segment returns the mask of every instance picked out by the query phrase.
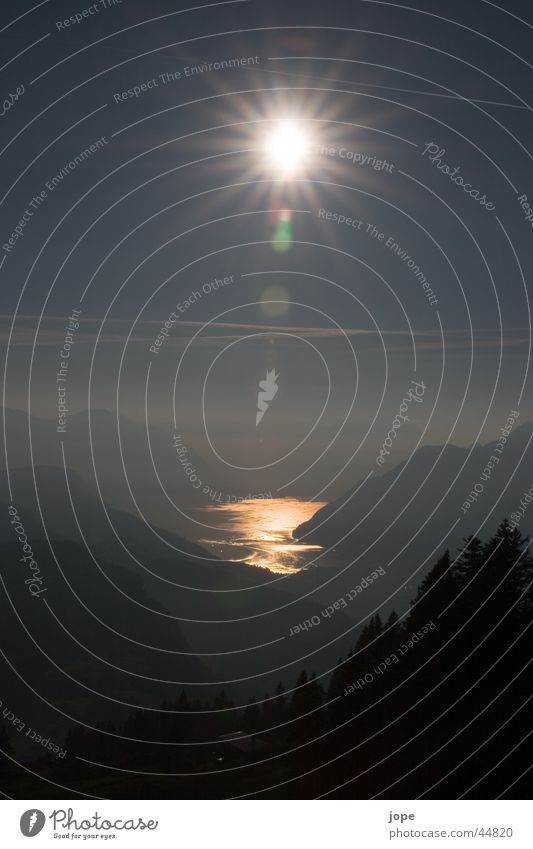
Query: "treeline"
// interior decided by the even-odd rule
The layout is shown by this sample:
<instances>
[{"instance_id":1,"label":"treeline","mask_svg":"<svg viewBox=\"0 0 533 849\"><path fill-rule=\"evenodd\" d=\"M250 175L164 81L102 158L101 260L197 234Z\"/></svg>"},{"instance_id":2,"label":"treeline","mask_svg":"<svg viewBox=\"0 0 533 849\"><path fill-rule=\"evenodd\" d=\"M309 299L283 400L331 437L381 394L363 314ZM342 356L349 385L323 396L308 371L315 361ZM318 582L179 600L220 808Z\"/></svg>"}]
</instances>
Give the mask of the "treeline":
<instances>
[{"instance_id":1,"label":"treeline","mask_svg":"<svg viewBox=\"0 0 533 849\"><path fill-rule=\"evenodd\" d=\"M325 794L339 798L412 798L417 797L530 798L532 786L531 705L533 678L532 672L533 562L526 537L504 520L488 543L471 536L453 562L448 550L423 579L406 615L400 619L393 611L384 622L376 613L363 628L356 643L326 682L303 670L289 694L280 682L274 694L264 693L239 711L223 691L213 700L192 700L184 690L175 701L162 704L159 712L137 711L119 726L109 722L94 729L72 728L64 742L69 754L61 765L46 757L42 762L53 779L84 792L114 798L224 798L251 794L289 798L312 798Z\"/></svg>"}]
</instances>

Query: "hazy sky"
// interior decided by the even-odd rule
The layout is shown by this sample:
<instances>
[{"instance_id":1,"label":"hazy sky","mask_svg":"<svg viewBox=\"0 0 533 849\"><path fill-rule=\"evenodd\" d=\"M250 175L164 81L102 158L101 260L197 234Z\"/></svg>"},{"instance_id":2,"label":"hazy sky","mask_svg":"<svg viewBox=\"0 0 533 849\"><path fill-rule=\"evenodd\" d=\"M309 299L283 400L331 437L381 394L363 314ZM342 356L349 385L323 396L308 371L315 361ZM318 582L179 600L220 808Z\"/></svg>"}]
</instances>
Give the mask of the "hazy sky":
<instances>
[{"instance_id":1,"label":"hazy sky","mask_svg":"<svg viewBox=\"0 0 533 849\"><path fill-rule=\"evenodd\" d=\"M531 228L518 198L531 191L531 155L527 149L533 127L524 72L531 35L526 2L506 2L506 14L487 2L446 3L447 20L442 20L443 3L425 2L419 14L387 3L331 2L325 20L323 3L252 0L207 5L181 13L178 3L125 1L105 8L100 4L69 26L59 24L91 4L46 2L32 12L28 2L2 12L2 54L15 58L4 70L4 95L25 89L2 117L2 245L28 210L22 234L2 253L1 332L7 342L13 312L17 311L7 366L6 404L41 416L57 419L57 376L69 315L81 310L69 361L66 389L70 414L89 406L119 410L142 423L146 418L168 434L169 464L174 461L171 437L176 430L209 468L233 475L242 466L241 482L285 484L299 475L298 492L311 494L354 456L351 474L371 464L413 379L428 387L402 432L398 460L418 443L495 439L510 410L520 408L521 420L533 417L528 366L530 328L527 290L532 271ZM265 141L280 118L296 121L308 137L309 153L291 180L282 179L265 152ZM278 391L260 425L255 425L258 384L272 368L278 375ZM276 252L272 242L278 209L290 209L290 244ZM156 353L150 351L166 319L178 315ZM452 175L461 175L478 197L468 195ZM100 144L78 164L74 158L99 140ZM223 64L246 58L238 69Z\"/></svg>"}]
</instances>

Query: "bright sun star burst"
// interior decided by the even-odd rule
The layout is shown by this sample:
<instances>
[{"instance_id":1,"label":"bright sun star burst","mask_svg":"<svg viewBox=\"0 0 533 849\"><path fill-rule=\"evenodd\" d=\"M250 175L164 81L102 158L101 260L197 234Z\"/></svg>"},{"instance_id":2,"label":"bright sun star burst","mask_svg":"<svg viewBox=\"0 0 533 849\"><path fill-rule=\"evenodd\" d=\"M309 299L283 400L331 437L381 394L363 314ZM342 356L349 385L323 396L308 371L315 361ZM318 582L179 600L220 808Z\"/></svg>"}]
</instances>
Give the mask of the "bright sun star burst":
<instances>
[{"instance_id":1,"label":"bright sun star burst","mask_svg":"<svg viewBox=\"0 0 533 849\"><path fill-rule=\"evenodd\" d=\"M283 172L292 172L303 164L308 150L309 141L304 130L296 121L286 120L279 123L267 140L267 152L273 164Z\"/></svg>"}]
</instances>

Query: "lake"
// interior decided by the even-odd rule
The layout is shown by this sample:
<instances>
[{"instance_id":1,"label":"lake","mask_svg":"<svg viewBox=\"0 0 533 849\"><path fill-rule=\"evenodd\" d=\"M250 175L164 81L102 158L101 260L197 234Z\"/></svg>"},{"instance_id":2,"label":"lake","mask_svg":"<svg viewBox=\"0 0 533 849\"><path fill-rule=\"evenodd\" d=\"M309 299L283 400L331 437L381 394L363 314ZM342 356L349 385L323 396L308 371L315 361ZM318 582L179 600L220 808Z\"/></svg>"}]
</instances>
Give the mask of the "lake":
<instances>
[{"instance_id":1,"label":"lake","mask_svg":"<svg viewBox=\"0 0 533 849\"><path fill-rule=\"evenodd\" d=\"M302 544L292 539L292 532L297 526L306 521L323 506L325 502L308 502L292 498L275 498L262 500L248 500L237 503L208 505L200 510L201 519L207 526L205 535L197 541L221 559L237 562L244 562L258 568L266 568L275 573L287 574L306 568L321 551L323 546Z\"/></svg>"}]
</instances>

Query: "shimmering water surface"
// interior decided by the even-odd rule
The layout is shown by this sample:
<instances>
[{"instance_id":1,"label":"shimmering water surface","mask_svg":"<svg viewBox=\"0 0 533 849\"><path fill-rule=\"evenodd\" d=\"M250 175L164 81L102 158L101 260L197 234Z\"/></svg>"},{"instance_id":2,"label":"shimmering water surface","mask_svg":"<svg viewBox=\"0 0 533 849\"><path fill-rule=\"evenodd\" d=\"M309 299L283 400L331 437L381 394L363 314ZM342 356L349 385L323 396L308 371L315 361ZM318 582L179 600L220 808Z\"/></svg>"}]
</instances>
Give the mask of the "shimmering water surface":
<instances>
[{"instance_id":1,"label":"shimmering water surface","mask_svg":"<svg viewBox=\"0 0 533 849\"><path fill-rule=\"evenodd\" d=\"M308 545L296 542L292 537L293 528L308 520L325 502L307 502L291 498L279 498L264 500L248 500L237 503L211 505L201 509L202 519L207 525L216 526L217 530L210 529L204 538L198 540L201 544L222 559L246 563L258 567L266 568L277 573L288 573L301 570L316 558L322 547L318 545Z\"/></svg>"}]
</instances>

